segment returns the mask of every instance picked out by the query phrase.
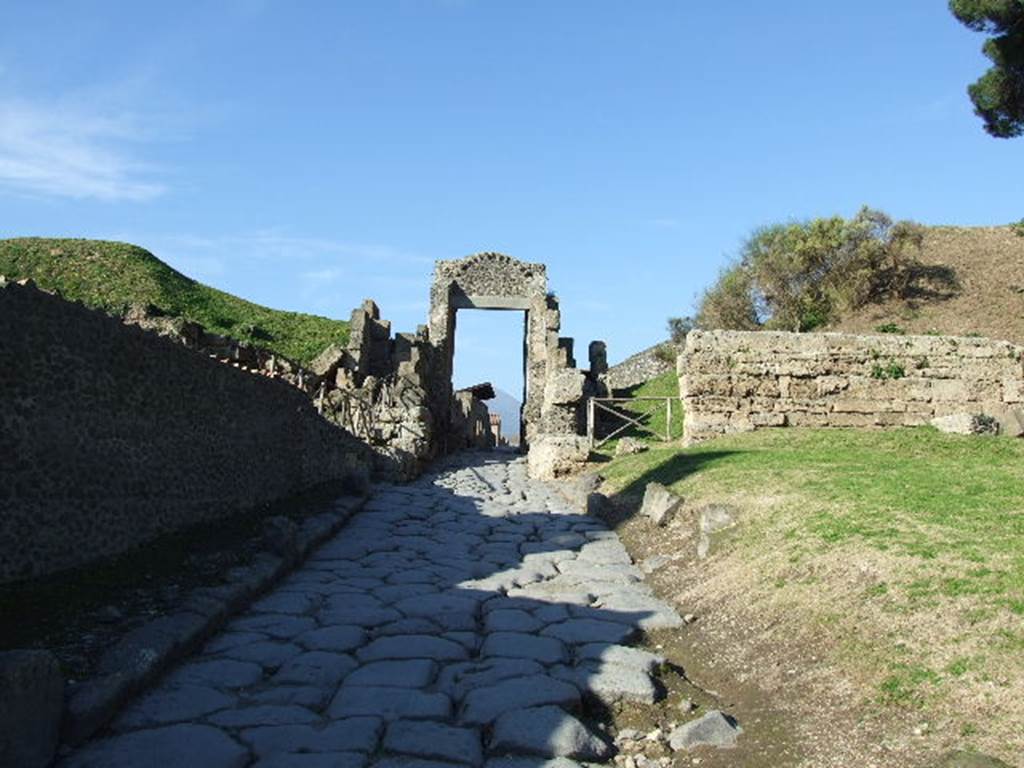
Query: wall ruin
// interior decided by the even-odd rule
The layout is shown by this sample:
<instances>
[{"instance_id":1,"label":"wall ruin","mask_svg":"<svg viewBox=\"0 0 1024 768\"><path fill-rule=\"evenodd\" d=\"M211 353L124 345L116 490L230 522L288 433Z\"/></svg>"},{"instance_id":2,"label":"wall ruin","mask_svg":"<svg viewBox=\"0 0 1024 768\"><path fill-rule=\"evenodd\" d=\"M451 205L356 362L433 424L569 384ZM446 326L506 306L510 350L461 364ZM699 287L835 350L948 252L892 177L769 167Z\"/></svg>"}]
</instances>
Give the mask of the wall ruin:
<instances>
[{"instance_id":1,"label":"wall ruin","mask_svg":"<svg viewBox=\"0 0 1024 768\"><path fill-rule=\"evenodd\" d=\"M308 396L287 382L253 374L220 363L168 339L29 286L0 280L0 390L4 393L0 429L0 582L44 575L124 551L160 535L265 505L329 481L366 484L371 457L363 444L319 416Z\"/></svg>"},{"instance_id":2,"label":"wall ruin","mask_svg":"<svg viewBox=\"0 0 1024 768\"><path fill-rule=\"evenodd\" d=\"M725 434L774 427L855 427L874 428L923 425L938 417L962 413L981 413L1010 422L1024 415L1024 348L1005 342L979 338L887 335L871 336L830 333L806 334L775 332L692 331L678 360L680 390L685 409L684 438L691 443Z\"/></svg>"}]
</instances>

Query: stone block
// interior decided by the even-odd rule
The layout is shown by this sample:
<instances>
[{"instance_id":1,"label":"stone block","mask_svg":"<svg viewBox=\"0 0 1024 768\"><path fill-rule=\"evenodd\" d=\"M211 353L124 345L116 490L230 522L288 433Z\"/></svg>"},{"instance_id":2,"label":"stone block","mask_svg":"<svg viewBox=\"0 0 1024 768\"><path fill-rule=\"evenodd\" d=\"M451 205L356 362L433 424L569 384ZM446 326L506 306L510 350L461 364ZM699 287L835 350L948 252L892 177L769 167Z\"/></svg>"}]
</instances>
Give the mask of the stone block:
<instances>
[{"instance_id":1,"label":"stone block","mask_svg":"<svg viewBox=\"0 0 1024 768\"><path fill-rule=\"evenodd\" d=\"M559 476L572 473L584 465L589 457L589 442L586 438L574 435L551 435L542 433L535 436L531 442L528 454L528 465L530 477L537 479L554 479Z\"/></svg>"},{"instance_id":2,"label":"stone block","mask_svg":"<svg viewBox=\"0 0 1024 768\"><path fill-rule=\"evenodd\" d=\"M50 764L56 751L63 704L64 681L56 659L50 652L25 650L0 653L0 765L22 768L44 768Z\"/></svg>"},{"instance_id":3,"label":"stone block","mask_svg":"<svg viewBox=\"0 0 1024 768\"><path fill-rule=\"evenodd\" d=\"M545 386L544 397L544 407L547 408L553 405L566 405L578 403L583 397L585 378L584 374L576 369L562 369L549 376Z\"/></svg>"},{"instance_id":4,"label":"stone block","mask_svg":"<svg viewBox=\"0 0 1024 768\"><path fill-rule=\"evenodd\" d=\"M328 379L332 378L337 370L343 363L347 354L345 349L336 344L332 344L327 347L314 359L310 365L310 370L316 375L323 378Z\"/></svg>"},{"instance_id":5,"label":"stone block","mask_svg":"<svg viewBox=\"0 0 1024 768\"><path fill-rule=\"evenodd\" d=\"M588 348L588 356L591 376L594 376L602 374L608 371L607 351L607 346L604 341L597 340L590 342Z\"/></svg>"},{"instance_id":6,"label":"stone block","mask_svg":"<svg viewBox=\"0 0 1024 768\"><path fill-rule=\"evenodd\" d=\"M662 526L671 521L672 517L682 508L684 500L667 489L664 485L652 481L646 487L640 512L641 515L647 518L656 525Z\"/></svg>"},{"instance_id":7,"label":"stone block","mask_svg":"<svg viewBox=\"0 0 1024 768\"><path fill-rule=\"evenodd\" d=\"M998 433L999 425L995 420L976 413L957 413L932 419L930 423L942 432L954 434L970 435L977 434L994 434Z\"/></svg>"}]
</instances>

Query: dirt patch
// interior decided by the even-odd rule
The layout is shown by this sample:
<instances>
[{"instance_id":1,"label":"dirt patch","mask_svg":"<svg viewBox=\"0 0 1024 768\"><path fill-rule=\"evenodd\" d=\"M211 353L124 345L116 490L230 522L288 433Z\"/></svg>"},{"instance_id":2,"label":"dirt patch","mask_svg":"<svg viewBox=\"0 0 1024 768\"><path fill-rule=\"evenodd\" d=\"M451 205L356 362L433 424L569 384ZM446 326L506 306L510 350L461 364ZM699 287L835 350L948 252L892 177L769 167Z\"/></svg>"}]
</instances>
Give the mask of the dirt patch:
<instances>
[{"instance_id":1,"label":"dirt patch","mask_svg":"<svg viewBox=\"0 0 1024 768\"><path fill-rule=\"evenodd\" d=\"M620 496L606 510L607 521L616 529L634 560L651 571L647 579L656 593L695 619L681 630L652 636L651 643L683 671L665 676L669 697L654 708L617 714L615 725L648 730L684 721L714 707L735 716L745 730L735 749L674 754L674 765L728 766L758 768L762 766L918 768L935 765L948 750L964 746L965 738L941 710L924 715L916 706L888 706L878 701L877 675L858 676L836 660L861 651L855 637L848 637L843 622L817 618L809 622L803 606L787 602L785 589L774 599L769 586L760 585L755 595L750 586L757 563L727 554L732 542L726 536L708 560L697 559L697 524L692 510L679 516L669 528L659 528L634 514L640 499ZM847 569L869 589L886 565L884 557ZM822 616L828 616L827 602L832 598L825 573L803 575L809 584L821 584ZM687 717L677 707L682 698L691 698L701 706ZM993 751L1006 758L1009 754L997 744ZM766 508L773 506L772 498L760 500ZM1002 698L998 684L994 686L996 700ZM756 518L748 499L746 513ZM962 702L965 707L977 707L977 702Z\"/></svg>"}]
</instances>

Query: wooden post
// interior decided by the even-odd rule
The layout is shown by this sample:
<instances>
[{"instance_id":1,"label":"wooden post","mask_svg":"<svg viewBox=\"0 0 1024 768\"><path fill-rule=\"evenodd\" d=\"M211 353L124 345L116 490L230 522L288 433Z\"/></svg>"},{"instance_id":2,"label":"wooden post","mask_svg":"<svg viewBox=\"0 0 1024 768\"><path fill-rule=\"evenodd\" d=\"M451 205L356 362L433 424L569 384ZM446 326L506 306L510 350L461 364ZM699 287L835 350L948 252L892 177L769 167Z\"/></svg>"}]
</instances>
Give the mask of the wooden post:
<instances>
[{"instance_id":1,"label":"wooden post","mask_svg":"<svg viewBox=\"0 0 1024 768\"><path fill-rule=\"evenodd\" d=\"M595 425L595 406L593 398L589 398L587 402L587 432L590 448L593 449L594 445L596 432Z\"/></svg>"},{"instance_id":2,"label":"wooden post","mask_svg":"<svg viewBox=\"0 0 1024 768\"><path fill-rule=\"evenodd\" d=\"M672 437L672 398L670 397L666 399L666 441L671 441Z\"/></svg>"}]
</instances>

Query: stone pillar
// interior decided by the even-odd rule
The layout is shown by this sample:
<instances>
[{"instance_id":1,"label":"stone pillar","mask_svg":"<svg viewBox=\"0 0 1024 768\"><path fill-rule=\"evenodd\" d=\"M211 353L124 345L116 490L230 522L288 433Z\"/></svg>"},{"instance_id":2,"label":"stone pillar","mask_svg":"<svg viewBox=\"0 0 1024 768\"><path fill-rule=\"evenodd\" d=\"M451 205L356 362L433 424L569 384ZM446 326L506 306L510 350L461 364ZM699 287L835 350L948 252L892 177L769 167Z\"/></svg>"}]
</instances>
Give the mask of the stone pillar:
<instances>
[{"instance_id":1,"label":"stone pillar","mask_svg":"<svg viewBox=\"0 0 1024 768\"><path fill-rule=\"evenodd\" d=\"M596 377L602 375L608 371L607 352L607 347L604 341L597 340L590 342L588 348L589 368L591 377Z\"/></svg>"}]
</instances>

